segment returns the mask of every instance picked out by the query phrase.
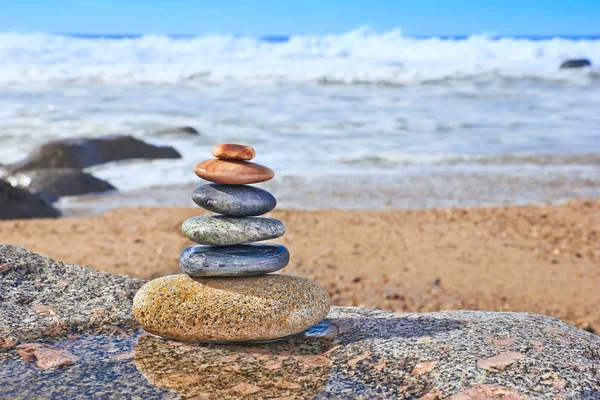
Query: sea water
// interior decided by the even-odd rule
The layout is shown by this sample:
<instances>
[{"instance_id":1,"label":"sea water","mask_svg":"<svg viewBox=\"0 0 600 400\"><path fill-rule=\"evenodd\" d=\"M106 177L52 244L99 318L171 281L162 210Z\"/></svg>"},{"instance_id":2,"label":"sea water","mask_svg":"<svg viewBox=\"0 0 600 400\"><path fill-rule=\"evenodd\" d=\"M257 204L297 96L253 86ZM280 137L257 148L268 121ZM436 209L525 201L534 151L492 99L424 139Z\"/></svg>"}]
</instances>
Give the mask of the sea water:
<instances>
[{"instance_id":1,"label":"sea water","mask_svg":"<svg viewBox=\"0 0 600 400\"><path fill-rule=\"evenodd\" d=\"M118 187L126 204L168 205L184 203L175 196L165 194L165 188L179 188L183 194L200 181L191 172L193 164L210 156L210 147L221 142L245 143L257 148L257 162L274 168L279 178L269 186L286 206L316 208L354 208L500 204L563 200L573 196L598 196L600 189L600 69L558 70L565 59L585 57L600 65L600 39L559 37L533 38L484 36L415 38L403 36L399 30L379 33L364 28L343 34L318 36L312 35L260 39L233 35L208 35L196 37L142 36L97 36L0 33L0 164L16 162L41 143L56 139L118 134L133 135L154 144L173 146L184 155L182 160L135 161L97 166L89 171ZM197 136L156 136L157 129L191 125L201 133Z\"/></svg>"}]
</instances>

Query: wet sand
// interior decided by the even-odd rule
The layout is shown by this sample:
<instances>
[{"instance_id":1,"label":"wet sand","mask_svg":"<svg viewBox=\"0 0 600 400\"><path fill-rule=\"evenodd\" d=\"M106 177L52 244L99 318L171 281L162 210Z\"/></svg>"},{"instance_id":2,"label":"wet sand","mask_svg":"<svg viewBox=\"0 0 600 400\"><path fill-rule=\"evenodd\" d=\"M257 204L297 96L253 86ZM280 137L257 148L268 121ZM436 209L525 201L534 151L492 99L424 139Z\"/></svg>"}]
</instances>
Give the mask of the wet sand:
<instances>
[{"instance_id":1,"label":"wet sand","mask_svg":"<svg viewBox=\"0 0 600 400\"><path fill-rule=\"evenodd\" d=\"M473 309L534 312L554 316L589 330L600 332L600 200L575 200L559 206L514 206L497 208L363 211L355 210L328 210L316 211L282 210L270 214L286 223L288 234L276 241L289 247L292 258L284 273L309 277L325 284L336 305L358 305L398 311L432 311L444 309ZM203 212L197 208L120 208L99 215L51 220L0 221L0 241L21 246L57 259L115 273L132 275L148 279L178 272L178 255L183 248L191 244L179 230L184 219Z\"/></svg>"}]
</instances>

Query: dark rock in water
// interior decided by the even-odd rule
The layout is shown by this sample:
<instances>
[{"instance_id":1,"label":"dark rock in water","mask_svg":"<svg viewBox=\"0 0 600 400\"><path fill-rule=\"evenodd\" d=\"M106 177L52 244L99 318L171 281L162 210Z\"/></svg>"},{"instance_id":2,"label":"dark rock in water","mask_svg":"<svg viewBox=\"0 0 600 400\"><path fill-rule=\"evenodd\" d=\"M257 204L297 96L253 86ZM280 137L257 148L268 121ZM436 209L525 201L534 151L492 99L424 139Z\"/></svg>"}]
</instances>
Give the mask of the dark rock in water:
<instances>
[{"instance_id":1,"label":"dark rock in water","mask_svg":"<svg viewBox=\"0 0 600 400\"><path fill-rule=\"evenodd\" d=\"M560 65L560 69L580 68L585 67L590 67L592 64L590 60L586 59L574 59L572 60L568 60L564 62Z\"/></svg>"},{"instance_id":2,"label":"dark rock in water","mask_svg":"<svg viewBox=\"0 0 600 400\"><path fill-rule=\"evenodd\" d=\"M196 136L201 134L195 128L187 126L183 127L178 127L159 130L154 133L157 135L192 135Z\"/></svg>"},{"instance_id":3,"label":"dark rock in water","mask_svg":"<svg viewBox=\"0 0 600 400\"><path fill-rule=\"evenodd\" d=\"M201 207L210 211L226 215L240 217L261 215L267 213L275 208L277 204L275 197L267 191L257 187L244 185L207 184L199 187L192 192L192 200Z\"/></svg>"},{"instance_id":4,"label":"dark rock in water","mask_svg":"<svg viewBox=\"0 0 600 400\"><path fill-rule=\"evenodd\" d=\"M241 244L272 239L282 236L285 232L285 225L280 221L274 218L252 217L231 217L219 215L209 215L189 218L182 223L182 232L192 241L199 244L217 246Z\"/></svg>"},{"instance_id":5,"label":"dark rock in water","mask_svg":"<svg viewBox=\"0 0 600 400\"><path fill-rule=\"evenodd\" d=\"M85 168L110 162L131 159L168 159L181 158L181 156L174 148L155 146L130 136L121 136L117 135L85 139L68 139L55 141L47 143L34 150L26 159L7 167L9 174L26 170L45 168Z\"/></svg>"},{"instance_id":6,"label":"dark rock in water","mask_svg":"<svg viewBox=\"0 0 600 400\"><path fill-rule=\"evenodd\" d=\"M61 215L59 211L54 208L40 196L30 192L25 189L17 187L13 187L9 182L0 180L0 219L13 219L36 218L55 218Z\"/></svg>"},{"instance_id":7,"label":"dark rock in water","mask_svg":"<svg viewBox=\"0 0 600 400\"><path fill-rule=\"evenodd\" d=\"M116 190L116 188L106 181L95 177L78 169L64 168L54 168L50 169L39 169L23 171L10 176L7 179L11 184L22 187L45 198L46 200L55 201L58 197L72 196Z\"/></svg>"},{"instance_id":8,"label":"dark rock in water","mask_svg":"<svg viewBox=\"0 0 600 400\"><path fill-rule=\"evenodd\" d=\"M137 278L115 275L50 259L31 252L25 249L0 243L0 347L11 347L21 342L82 332L116 331L137 328L137 324L131 311L132 300L136 292L145 282Z\"/></svg>"},{"instance_id":9,"label":"dark rock in water","mask_svg":"<svg viewBox=\"0 0 600 400\"><path fill-rule=\"evenodd\" d=\"M191 276L201 277L210 276L245 276L266 274L283 269L289 262L290 256L289 252L284 246L275 244L248 244L244 245L220 246L191 246L184 249L180 256L180 267L183 272Z\"/></svg>"}]
</instances>

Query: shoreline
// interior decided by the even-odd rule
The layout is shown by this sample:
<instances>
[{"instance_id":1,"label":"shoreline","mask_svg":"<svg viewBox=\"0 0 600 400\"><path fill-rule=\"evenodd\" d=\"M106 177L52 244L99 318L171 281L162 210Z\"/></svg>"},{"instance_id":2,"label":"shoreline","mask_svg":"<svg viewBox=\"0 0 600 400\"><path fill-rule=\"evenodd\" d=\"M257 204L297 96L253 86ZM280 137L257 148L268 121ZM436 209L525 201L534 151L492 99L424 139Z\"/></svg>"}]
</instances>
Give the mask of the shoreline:
<instances>
[{"instance_id":1,"label":"shoreline","mask_svg":"<svg viewBox=\"0 0 600 400\"><path fill-rule=\"evenodd\" d=\"M576 198L600 198L600 175L593 173L599 168L595 166L588 170L572 171L568 169L550 172L541 167L523 171L516 167L512 172L502 170L428 170L406 168L400 173L391 170L388 174L337 175L315 176L279 175L277 179L256 185L272 193L278 199L278 209L307 210L371 210L463 208L559 205ZM125 207L195 207L189 194L203 182L198 180L193 183L161 185L95 195L88 195L61 199L56 205L67 215L96 215L113 209Z\"/></svg>"},{"instance_id":2,"label":"shoreline","mask_svg":"<svg viewBox=\"0 0 600 400\"><path fill-rule=\"evenodd\" d=\"M486 207L472 208L348 210L276 210L268 215L282 220L287 225L287 234L275 241L289 247L292 260L283 273L308 277L324 284L336 305L356 305L397 311L420 312L453 309L477 309L503 311L526 311L554 316L590 331L600 332L600 294L597 289L600 285L600 199L574 199L563 205ZM180 232L180 225L186 218L205 213L197 207L159 207L155 208L122 208L91 216L38 220L0 220L0 241L20 246L53 258L110 272L149 279L168 274L179 273L178 256L183 248L193 244Z\"/></svg>"}]
</instances>

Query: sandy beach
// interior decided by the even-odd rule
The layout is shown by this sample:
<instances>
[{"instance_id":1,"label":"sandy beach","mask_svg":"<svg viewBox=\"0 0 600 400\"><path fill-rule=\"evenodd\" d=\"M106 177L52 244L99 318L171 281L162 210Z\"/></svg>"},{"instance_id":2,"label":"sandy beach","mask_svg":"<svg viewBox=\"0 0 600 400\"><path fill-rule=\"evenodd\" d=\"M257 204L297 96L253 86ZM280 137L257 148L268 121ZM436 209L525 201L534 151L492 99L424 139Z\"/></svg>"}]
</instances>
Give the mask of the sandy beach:
<instances>
[{"instance_id":1,"label":"sandy beach","mask_svg":"<svg viewBox=\"0 0 600 400\"><path fill-rule=\"evenodd\" d=\"M500 208L359 211L355 210L325 210L317 211L283 210L272 212L271 216L281 219L287 226L287 234L278 241L290 249L292 260L283 273L309 277L325 284L336 305L357 305L399 311L430 311L450 309L473 309L534 312L558 317L579 327L596 332L600 330L600 200L579 199L560 206L512 206ZM148 279L178 272L178 255L183 248L191 244L180 231L181 224L187 217L204 213L199 208L121 208L95 216L56 219L0 221L0 241L20 246L60 260L114 273L131 275Z\"/></svg>"}]
</instances>

